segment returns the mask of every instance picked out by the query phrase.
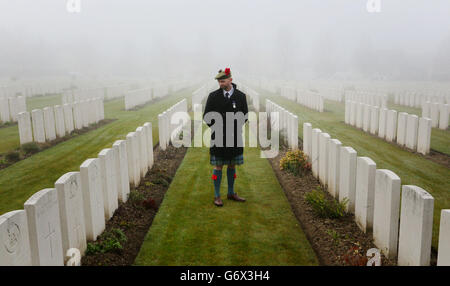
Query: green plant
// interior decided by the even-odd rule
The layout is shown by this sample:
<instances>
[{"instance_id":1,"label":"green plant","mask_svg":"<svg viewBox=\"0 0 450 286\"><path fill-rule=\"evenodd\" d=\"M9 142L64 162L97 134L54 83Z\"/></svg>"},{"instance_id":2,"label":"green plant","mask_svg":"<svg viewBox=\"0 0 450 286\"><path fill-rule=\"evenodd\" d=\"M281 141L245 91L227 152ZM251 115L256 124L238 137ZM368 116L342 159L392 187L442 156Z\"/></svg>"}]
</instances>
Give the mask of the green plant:
<instances>
[{"instance_id":1,"label":"green plant","mask_svg":"<svg viewBox=\"0 0 450 286\"><path fill-rule=\"evenodd\" d=\"M325 218L340 218L344 216L346 207L348 200L347 198L340 202L333 199L329 200L325 197L323 190L318 188L304 195L307 202L311 205L315 213L319 216Z\"/></svg>"},{"instance_id":2,"label":"green plant","mask_svg":"<svg viewBox=\"0 0 450 286\"><path fill-rule=\"evenodd\" d=\"M30 143L23 144L21 147L21 148L25 154L29 155L32 154L39 152L40 149L38 144L35 142L28 142Z\"/></svg>"},{"instance_id":3,"label":"green plant","mask_svg":"<svg viewBox=\"0 0 450 286\"><path fill-rule=\"evenodd\" d=\"M300 150L294 150L292 151L288 151L284 157L280 159L280 169L288 171L294 174L295 175L303 176L304 175L311 169L311 165L308 161L307 156Z\"/></svg>"},{"instance_id":4,"label":"green plant","mask_svg":"<svg viewBox=\"0 0 450 286\"><path fill-rule=\"evenodd\" d=\"M330 235L333 240L333 243L337 246L339 243L340 239L340 235L334 230L327 230L327 234Z\"/></svg>"},{"instance_id":5,"label":"green plant","mask_svg":"<svg viewBox=\"0 0 450 286\"><path fill-rule=\"evenodd\" d=\"M102 234L96 242L90 242L87 246L86 255L93 255L97 253L104 253L114 251L119 251L123 249L122 243L127 242L127 237L120 228L114 228L109 231Z\"/></svg>"},{"instance_id":6,"label":"green plant","mask_svg":"<svg viewBox=\"0 0 450 286\"><path fill-rule=\"evenodd\" d=\"M143 201L145 198L143 194L136 190L131 190L129 194L129 199L133 204L137 204Z\"/></svg>"},{"instance_id":7,"label":"green plant","mask_svg":"<svg viewBox=\"0 0 450 286\"><path fill-rule=\"evenodd\" d=\"M20 160L20 153L17 151L12 151L8 152L5 156L5 159L9 162L16 162Z\"/></svg>"}]
</instances>

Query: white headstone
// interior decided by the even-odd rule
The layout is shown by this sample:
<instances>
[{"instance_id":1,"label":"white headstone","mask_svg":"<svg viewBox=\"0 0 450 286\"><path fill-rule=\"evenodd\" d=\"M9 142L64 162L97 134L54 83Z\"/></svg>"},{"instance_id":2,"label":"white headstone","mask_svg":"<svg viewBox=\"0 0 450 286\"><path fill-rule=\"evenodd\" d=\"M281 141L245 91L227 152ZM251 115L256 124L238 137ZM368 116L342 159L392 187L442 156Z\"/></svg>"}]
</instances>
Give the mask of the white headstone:
<instances>
[{"instance_id":1,"label":"white headstone","mask_svg":"<svg viewBox=\"0 0 450 286\"><path fill-rule=\"evenodd\" d=\"M340 149L342 144L339 140L335 139L330 139L328 145L329 143L328 152L328 189L330 193L334 198L338 198L339 191L340 161Z\"/></svg>"},{"instance_id":2,"label":"white headstone","mask_svg":"<svg viewBox=\"0 0 450 286\"><path fill-rule=\"evenodd\" d=\"M118 207L118 198L116 173L115 164L115 158L113 150L109 148L103 150L99 153L98 157L100 161L100 172L102 180L102 189L105 215L105 219L108 220L112 217L115 211Z\"/></svg>"},{"instance_id":3,"label":"white headstone","mask_svg":"<svg viewBox=\"0 0 450 286\"><path fill-rule=\"evenodd\" d=\"M363 129L365 132L369 132L371 121L371 106L367 104L364 104L363 107Z\"/></svg>"},{"instance_id":4,"label":"white headstone","mask_svg":"<svg viewBox=\"0 0 450 286\"><path fill-rule=\"evenodd\" d=\"M118 195L120 201L125 202L128 200L130 189L128 173L127 143L125 140L119 140L113 143L113 148L115 155L118 160L116 160L116 169L118 173L117 177Z\"/></svg>"},{"instance_id":5,"label":"white headstone","mask_svg":"<svg viewBox=\"0 0 450 286\"><path fill-rule=\"evenodd\" d=\"M364 107L362 103L358 102L356 106L356 127L358 128L362 128L363 126L363 117Z\"/></svg>"},{"instance_id":6,"label":"white headstone","mask_svg":"<svg viewBox=\"0 0 450 286\"><path fill-rule=\"evenodd\" d=\"M405 146L406 142L407 122L407 120L408 114L404 112L400 112L398 115L397 134L397 144L401 146Z\"/></svg>"},{"instance_id":7,"label":"white headstone","mask_svg":"<svg viewBox=\"0 0 450 286\"><path fill-rule=\"evenodd\" d=\"M315 129L312 129L312 143L311 147L312 159L312 172L315 177L318 177L319 173L319 136L321 132L321 130L317 128L313 128Z\"/></svg>"},{"instance_id":8,"label":"white headstone","mask_svg":"<svg viewBox=\"0 0 450 286\"><path fill-rule=\"evenodd\" d=\"M396 137L397 129L397 111L393 110L389 110L387 113L386 135L386 140L389 142L391 142L395 141Z\"/></svg>"},{"instance_id":9,"label":"white headstone","mask_svg":"<svg viewBox=\"0 0 450 286\"><path fill-rule=\"evenodd\" d=\"M439 125L439 103L433 102L435 103L431 103L430 115L431 117L432 122L432 126L433 128L437 128Z\"/></svg>"},{"instance_id":10,"label":"white headstone","mask_svg":"<svg viewBox=\"0 0 450 286\"><path fill-rule=\"evenodd\" d=\"M9 107L9 103L7 98L1 98L0 96L0 121L4 122L3 123L11 121Z\"/></svg>"},{"instance_id":11,"label":"white headstone","mask_svg":"<svg viewBox=\"0 0 450 286\"><path fill-rule=\"evenodd\" d=\"M27 219L25 210L16 210L4 214L0 216L0 238L3 244L0 248L0 266L31 266L31 254Z\"/></svg>"},{"instance_id":12,"label":"white headstone","mask_svg":"<svg viewBox=\"0 0 450 286\"><path fill-rule=\"evenodd\" d=\"M147 145L148 161L148 165L149 169L151 169L153 165L154 161L153 152L153 136L152 123L150 122L146 122L144 125L145 130L146 128L147 140Z\"/></svg>"},{"instance_id":13,"label":"white headstone","mask_svg":"<svg viewBox=\"0 0 450 286\"><path fill-rule=\"evenodd\" d=\"M421 188L413 185L402 185L400 226L399 235L398 258L398 266L429 266L430 260L432 236L434 199L430 194Z\"/></svg>"},{"instance_id":14,"label":"white headstone","mask_svg":"<svg viewBox=\"0 0 450 286\"><path fill-rule=\"evenodd\" d=\"M354 213L355 207L355 199L356 177L356 164L357 152L353 148L349 147L340 147L340 166L339 189L339 201L342 202L346 199L348 199L346 206L346 211L349 212Z\"/></svg>"},{"instance_id":15,"label":"white headstone","mask_svg":"<svg viewBox=\"0 0 450 286\"><path fill-rule=\"evenodd\" d=\"M328 174L328 142L330 139L330 135L327 133L321 133L319 136L319 178L323 185L327 185Z\"/></svg>"},{"instance_id":16,"label":"white headstone","mask_svg":"<svg viewBox=\"0 0 450 286\"><path fill-rule=\"evenodd\" d=\"M138 159L139 153L139 146L137 141L138 139L135 132L131 132L126 135L127 148L128 168L129 180L133 185L136 189L139 185L140 181L140 164Z\"/></svg>"},{"instance_id":17,"label":"white headstone","mask_svg":"<svg viewBox=\"0 0 450 286\"><path fill-rule=\"evenodd\" d=\"M136 130L136 134L138 138L139 151L139 155L140 173L141 178L144 178L148 170L148 156L147 147L148 149L147 140L147 136L146 131L147 130L142 127L138 127Z\"/></svg>"},{"instance_id":18,"label":"white headstone","mask_svg":"<svg viewBox=\"0 0 450 286\"><path fill-rule=\"evenodd\" d=\"M57 105L54 107L55 117L56 131L56 135L61 138L65 136L65 122L64 118L63 107L59 105Z\"/></svg>"},{"instance_id":19,"label":"white headstone","mask_svg":"<svg viewBox=\"0 0 450 286\"><path fill-rule=\"evenodd\" d=\"M439 232L439 240L438 251L437 266L450 266L450 209L442 209L441 212Z\"/></svg>"},{"instance_id":20,"label":"white headstone","mask_svg":"<svg viewBox=\"0 0 450 286\"><path fill-rule=\"evenodd\" d=\"M72 103L68 103L63 105L64 121L65 126L67 134L71 134L71 133L74 129L74 121L72 108L73 104Z\"/></svg>"},{"instance_id":21,"label":"white headstone","mask_svg":"<svg viewBox=\"0 0 450 286\"><path fill-rule=\"evenodd\" d=\"M374 209L373 236L375 245L389 258L394 258L397 254L398 231L400 199L400 190L401 180L396 174L389 170L383 169L377 169L376 171L375 186Z\"/></svg>"},{"instance_id":22,"label":"white headstone","mask_svg":"<svg viewBox=\"0 0 450 286\"><path fill-rule=\"evenodd\" d=\"M371 110L370 129L370 133L374 135L375 135L378 133L379 125L379 107L375 106L371 106Z\"/></svg>"},{"instance_id":23,"label":"white headstone","mask_svg":"<svg viewBox=\"0 0 450 286\"><path fill-rule=\"evenodd\" d=\"M357 160L356 186L355 207L355 220L360 229L365 233L372 229L373 223L374 201L375 182L376 164L373 160L367 157L358 157Z\"/></svg>"},{"instance_id":24,"label":"white headstone","mask_svg":"<svg viewBox=\"0 0 450 286\"><path fill-rule=\"evenodd\" d=\"M388 109L384 108L381 108L379 114L379 122L378 137L383 138L387 137L386 136L387 119L387 115Z\"/></svg>"},{"instance_id":25,"label":"white headstone","mask_svg":"<svg viewBox=\"0 0 450 286\"><path fill-rule=\"evenodd\" d=\"M32 130L30 114L29 112L20 112L18 115L18 125L19 133L20 145L25 144L31 142L33 142Z\"/></svg>"},{"instance_id":26,"label":"white headstone","mask_svg":"<svg viewBox=\"0 0 450 286\"><path fill-rule=\"evenodd\" d=\"M415 151L417 149L418 137L418 127L419 119L417 115L408 115L407 119L406 140L406 147Z\"/></svg>"},{"instance_id":27,"label":"white headstone","mask_svg":"<svg viewBox=\"0 0 450 286\"><path fill-rule=\"evenodd\" d=\"M422 117L419 119L418 136L417 151L423 155L427 155L430 151L431 130L431 119Z\"/></svg>"},{"instance_id":28,"label":"white headstone","mask_svg":"<svg viewBox=\"0 0 450 286\"><path fill-rule=\"evenodd\" d=\"M312 150L311 151L312 145L312 127L311 123L309 123L305 122L303 125L303 151L308 158L308 161L311 162Z\"/></svg>"},{"instance_id":29,"label":"white headstone","mask_svg":"<svg viewBox=\"0 0 450 286\"><path fill-rule=\"evenodd\" d=\"M44 119L45 133L46 139L47 141L51 141L55 139L56 139L55 120L53 107L45 107L44 109L43 107Z\"/></svg>"},{"instance_id":30,"label":"white headstone","mask_svg":"<svg viewBox=\"0 0 450 286\"><path fill-rule=\"evenodd\" d=\"M23 204L27 215L28 227L30 242L32 265L37 266L62 266L64 262L63 259L63 252L58 201L56 189L52 188L39 191L32 196Z\"/></svg>"},{"instance_id":31,"label":"white headstone","mask_svg":"<svg viewBox=\"0 0 450 286\"><path fill-rule=\"evenodd\" d=\"M82 110L82 106L81 102L75 102L73 105L73 111L74 125L75 129L79 129L78 130L83 128L84 121L83 120Z\"/></svg>"},{"instance_id":32,"label":"white headstone","mask_svg":"<svg viewBox=\"0 0 450 286\"><path fill-rule=\"evenodd\" d=\"M40 143L45 143L45 135L44 120L43 111L40 109L34 109L36 110L32 110L32 121L33 131L34 141Z\"/></svg>"},{"instance_id":33,"label":"white headstone","mask_svg":"<svg viewBox=\"0 0 450 286\"><path fill-rule=\"evenodd\" d=\"M67 250L71 248L77 248L82 254L86 249L86 239L85 224L82 193L81 186L81 178L79 172L69 172L60 177L55 183L55 187L57 192L59 204L59 210L61 226L63 253L66 253Z\"/></svg>"},{"instance_id":34,"label":"white headstone","mask_svg":"<svg viewBox=\"0 0 450 286\"><path fill-rule=\"evenodd\" d=\"M80 167L81 184L83 195L83 205L87 240L95 241L105 228L105 223L104 204L103 197L102 180L100 172L100 160L97 158L92 158L84 161Z\"/></svg>"}]
</instances>

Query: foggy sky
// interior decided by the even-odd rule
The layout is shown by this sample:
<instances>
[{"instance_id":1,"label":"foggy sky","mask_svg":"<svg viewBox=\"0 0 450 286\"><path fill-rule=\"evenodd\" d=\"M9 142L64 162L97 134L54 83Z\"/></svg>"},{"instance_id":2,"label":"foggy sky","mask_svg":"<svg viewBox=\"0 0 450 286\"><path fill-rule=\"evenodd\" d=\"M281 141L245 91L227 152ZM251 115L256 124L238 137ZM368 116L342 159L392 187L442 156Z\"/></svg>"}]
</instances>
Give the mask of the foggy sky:
<instances>
[{"instance_id":1,"label":"foggy sky","mask_svg":"<svg viewBox=\"0 0 450 286\"><path fill-rule=\"evenodd\" d=\"M228 67L246 74L290 79L303 78L346 78L436 80L450 80L450 0L381 0L381 13L369 13L366 9L367 0L299 0L295 1L243 0L218 1L214 0L157 0L81 0L81 13L68 13L65 0L0 0L0 77L20 76L66 75L72 71L86 75L153 76L189 77L189 75L214 76L218 69Z\"/></svg>"}]
</instances>

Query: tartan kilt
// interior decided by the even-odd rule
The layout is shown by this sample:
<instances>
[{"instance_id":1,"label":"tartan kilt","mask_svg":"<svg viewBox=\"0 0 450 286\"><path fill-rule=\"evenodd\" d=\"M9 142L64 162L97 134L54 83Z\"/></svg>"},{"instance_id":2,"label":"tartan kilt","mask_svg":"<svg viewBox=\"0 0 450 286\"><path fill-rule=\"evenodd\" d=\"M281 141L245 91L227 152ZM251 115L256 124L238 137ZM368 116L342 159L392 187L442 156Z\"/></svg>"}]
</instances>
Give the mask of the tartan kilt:
<instances>
[{"instance_id":1,"label":"tartan kilt","mask_svg":"<svg viewBox=\"0 0 450 286\"><path fill-rule=\"evenodd\" d=\"M230 164L236 165L240 165L244 163L244 159L243 154L238 155L231 159L224 159L220 157L210 154L210 164L215 166L220 165L232 165Z\"/></svg>"}]
</instances>

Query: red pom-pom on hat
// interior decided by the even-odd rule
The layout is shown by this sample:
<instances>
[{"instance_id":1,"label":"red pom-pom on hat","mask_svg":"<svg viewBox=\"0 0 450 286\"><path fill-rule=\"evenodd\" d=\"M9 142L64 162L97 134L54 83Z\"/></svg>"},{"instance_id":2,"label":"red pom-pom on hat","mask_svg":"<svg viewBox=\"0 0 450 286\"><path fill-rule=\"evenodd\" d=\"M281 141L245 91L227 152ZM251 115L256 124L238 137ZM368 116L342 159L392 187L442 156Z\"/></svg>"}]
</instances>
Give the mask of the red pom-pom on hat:
<instances>
[{"instance_id":1,"label":"red pom-pom on hat","mask_svg":"<svg viewBox=\"0 0 450 286\"><path fill-rule=\"evenodd\" d=\"M231 74L230 73L230 68L225 68L224 74L225 73L227 75Z\"/></svg>"}]
</instances>

